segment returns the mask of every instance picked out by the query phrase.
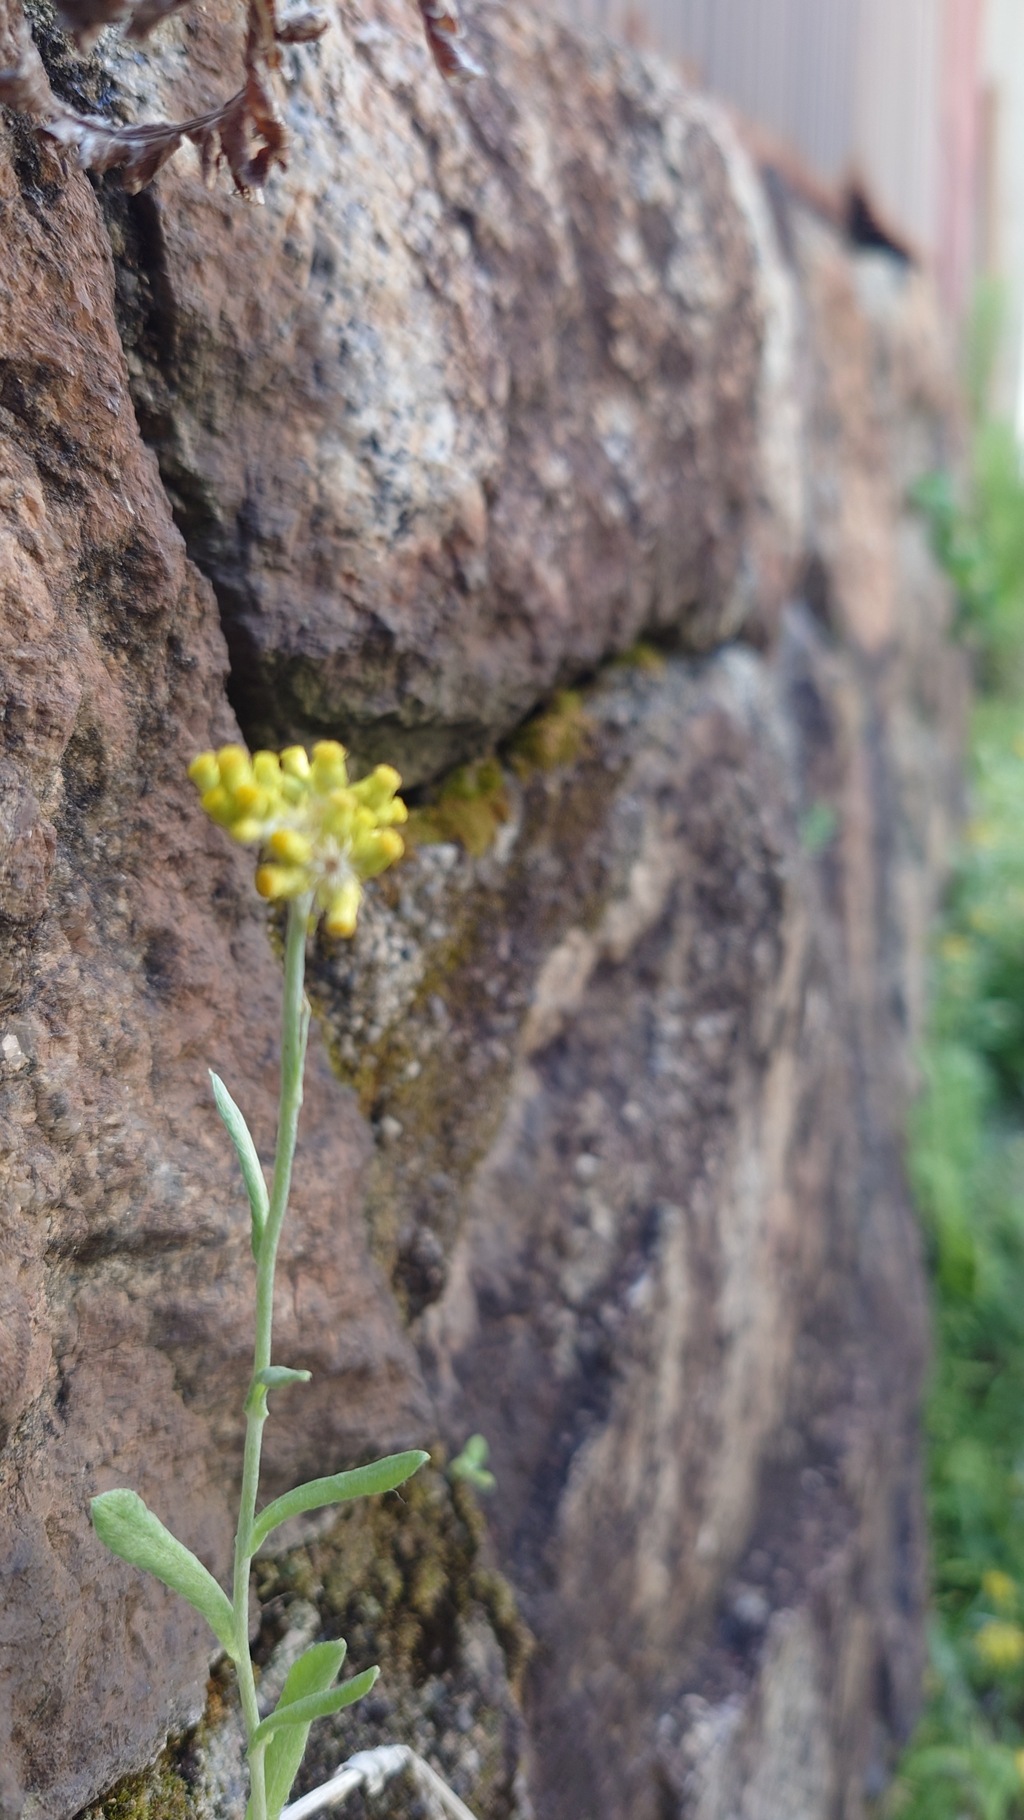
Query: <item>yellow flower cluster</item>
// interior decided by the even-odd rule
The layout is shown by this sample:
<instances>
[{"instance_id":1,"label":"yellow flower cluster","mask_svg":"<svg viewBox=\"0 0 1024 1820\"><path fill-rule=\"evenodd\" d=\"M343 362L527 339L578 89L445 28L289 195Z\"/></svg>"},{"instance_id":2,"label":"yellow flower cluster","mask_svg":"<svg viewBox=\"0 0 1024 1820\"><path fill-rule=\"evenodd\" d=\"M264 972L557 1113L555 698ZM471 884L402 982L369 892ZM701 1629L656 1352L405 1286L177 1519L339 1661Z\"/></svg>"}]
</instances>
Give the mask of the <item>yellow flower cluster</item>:
<instances>
[{"instance_id":1,"label":"yellow flower cluster","mask_svg":"<svg viewBox=\"0 0 1024 1820\"><path fill-rule=\"evenodd\" d=\"M1016 1582L1009 1574L999 1568L992 1568L983 1572L981 1585L983 1594L1001 1612L1008 1614L1014 1613L1018 1605L1018 1591Z\"/></svg>"},{"instance_id":2,"label":"yellow flower cluster","mask_svg":"<svg viewBox=\"0 0 1024 1820\"><path fill-rule=\"evenodd\" d=\"M1002 1619L991 1619L982 1625L975 1638L975 1647L984 1664L996 1673L1013 1671L1024 1663L1024 1632L1018 1624Z\"/></svg>"},{"instance_id":3,"label":"yellow flower cluster","mask_svg":"<svg viewBox=\"0 0 1024 1820\"><path fill-rule=\"evenodd\" d=\"M395 794L401 780L394 769L383 764L354 784L349 783L345 748L333 740L316 743L310 756L298 745L277 753L259 751L251 756L242 746L230 745L200 754L189 767L189 776L200 792L203 810L239 844L258 844L264 853L256 874L256 889L267 899L293 899L310 893L330 935L350 936L355 930L363 883L382 872L403 854L404 844L394 825L407 820L406 804Z\"/></svg>"}]
</instances>

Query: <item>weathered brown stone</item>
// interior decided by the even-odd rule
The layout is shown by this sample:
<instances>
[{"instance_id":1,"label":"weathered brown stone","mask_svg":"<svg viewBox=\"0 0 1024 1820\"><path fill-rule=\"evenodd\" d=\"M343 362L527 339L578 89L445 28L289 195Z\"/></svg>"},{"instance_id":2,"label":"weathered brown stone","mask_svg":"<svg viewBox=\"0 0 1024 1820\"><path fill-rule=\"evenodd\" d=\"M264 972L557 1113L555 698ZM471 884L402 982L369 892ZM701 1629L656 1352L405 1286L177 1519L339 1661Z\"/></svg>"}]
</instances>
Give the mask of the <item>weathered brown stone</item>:
<instances>
[{"instance_id":1,"label":"weathered brown stone","mask_svg":"<svg viewBox=\"0 0 1024 1820\"><path fill-rule=\"evenodd\" d=\"M264 737L339 729L364 752L391 756L409 776L428 775L518 722L552 686L581 675L652 628L706 648L742 618L752 592L741 565L753 499L761 309L750 236L729 169L731 141L720 117L636 58L575 37L549 20L481 7L471 27L491 73L461 94L445 90L431 72L413 11L400 0L346 10L315 56L294 59L292 165L257 212L203 186L183 158L122 219L130 358L143 422L192 553L216 586L232 660L232 695L245 723ZM194 26L165 27L163 53L141 78L162 108L181 108L180 49ZM226 7L206 11L199 37L204 61L230 56Z\"/></svg>"},{"instance_id":2,"label":"weathered brown stone","mask_svg":"<svg viewBox=\"0 0 1024 1820\"><path fill-rule=\"evenodd\" d=\"M90 185L10 129L0 143L0 591L4 853L0 903L3 1333L0 1349L0 1525L0 1813L64 1816L200 1708L208 1639L187 1607L110 1559L88 1531L88 1496L114 1483L131 1483L221 1572L229 1559L228 1490L239 1466L239 1416L251 1326L247 1218L210 1103L205 1068L216 1065L237 1091L265 1148L271 1131L278 968L247 882L249 863L204 827L183 769L192 751L233 729L223 698L224 649L211 591L188 564L151 456L140 442L115 325L110 251ZM296 1224L284 1263L280 1347L318 1373L302 1422L278 1422L271 1471L281 1482L364 1449L371 1436L411 1439L427 1421L416 1370L392 1308L367 1263L358 1214L358 1181L367 1146L350 1097L339 1092L318 1060L309 1088Z\"/></svg>"},{"instance_id":3,"label":"weathered brown stone","mask_svg":"<svg viewBox=\"0 0 1024 1820\"><path fill-rule=\"evenodd\" d=\"M544 22L487 8L475 23L493 77L455 102L435 83L411 16L350 5L332 36L294 62L292 167L258 212L203 189L184 161L135 201L91 185L17 122L0 133L0 1054L3 1194L0 1289L0 1817L64 1820L200 1710L208 1642L184 1606L103 1554L87 1528L87 1497L113 1482L131 1483L223 1574L251 1323L247 1217L207 1092L208 1064L237 1092L265 1153L271 1141L278 966L241 857L200 819L183 765L205 743L243 733L338 733L427 777L504 739L501 776L459 782L481 853L425 843L375 892L354 946L318 950L311 989L340 1083L315 1048L280 1303L279 1356L313 1368L313 1385L279 1394L267 1439L272 1487L379 1447L482 1427L494 1452L493 1548L538 1639L524 1689L526 1743L494 1814L724 1820L734 1812L853 1820L917 1700L922 1566L916 1425L924 1335L920 1267L898 1161L928 924L954 795L960 672L943 645L945 601L903 500L907 481L939 457L950 405L923 282L878 260L854 262L825 227L794 210L783 239L725 123L652 65ZM220 3L162 26L151 59L106 46L107 77L181 114L222 94L232 20ZM479 1657L481 1708L514 1712L494 1634L474 1606L451 1656L452 1701ZM429 1700L423 1662L387 1718L412 1714L445 1757L455 1706ZM715 648L747 615L754 643L697 661L677 647ZM646 632L676 651L604 666ZM581 702L546 703L552 686L598 671ZM233 1820L239 1791L226 1781L217 1820ZM801 848L811 809L824 846Z\"/></svg>"}]
</instances>

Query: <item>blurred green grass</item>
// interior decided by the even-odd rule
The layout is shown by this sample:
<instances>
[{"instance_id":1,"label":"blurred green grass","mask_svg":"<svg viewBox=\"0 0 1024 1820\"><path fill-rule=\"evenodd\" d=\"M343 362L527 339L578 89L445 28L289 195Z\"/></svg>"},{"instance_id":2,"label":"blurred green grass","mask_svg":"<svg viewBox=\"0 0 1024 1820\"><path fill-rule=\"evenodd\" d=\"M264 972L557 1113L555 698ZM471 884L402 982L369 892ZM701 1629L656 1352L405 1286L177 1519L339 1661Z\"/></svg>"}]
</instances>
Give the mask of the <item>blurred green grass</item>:
<instances>
[{"instance_id":1,"label":"blurred green grass","mask_svg":"<svg viewBox=\"0 0 1024 1820\"><path fill-rule=\"evenodd\" d=\"M958 630L974 657L978 694L970 736L971 815L937 939L930 1026L922 1062L923 1088L910 1127L910 1173L925 1232L932 1278L936 1353L927 1414L933 1596L925 1711L880 1812L891 1820L1024 1820L1024 489L1019 451L1007 426L983 421L975 434L968 477L960 493L948 475L932 475L916 489L937 553L958 591Z\"/></svg>"}]
</instances>

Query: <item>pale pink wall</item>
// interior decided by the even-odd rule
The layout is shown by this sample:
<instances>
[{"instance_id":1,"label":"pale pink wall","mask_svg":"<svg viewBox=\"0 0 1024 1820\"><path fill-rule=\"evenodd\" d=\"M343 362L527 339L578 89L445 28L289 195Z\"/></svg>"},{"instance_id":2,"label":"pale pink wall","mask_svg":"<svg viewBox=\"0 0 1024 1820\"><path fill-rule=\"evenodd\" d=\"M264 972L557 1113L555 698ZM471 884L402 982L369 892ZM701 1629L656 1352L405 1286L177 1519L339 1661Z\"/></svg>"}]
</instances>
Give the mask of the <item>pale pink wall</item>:
<instances>
[{"instance_id":1,"label":"pale pink wall","mask_svg":"<svg viewBox=\"0 0 1024 1820\"><path fill-rule=\"evenodd\" d=\"M948 306L958 318L968 307L983 251L981 236L985 200L982 193L983 112L982 45L985 0L945 0L944 41L941 105L941 164L936 216L936 249L940 285Z\"/></svg>"},{"instance_id":2,"label":"pale pink wall","mask_svg":"<svg viewBox=\"0 0 1024 1820\"><path fill-rule=\"evenodd\" d=\"M836 187L854 176L866 189L882 222L935 266L948 305L959 315L968 304L983 245L982 27L987 0L555 0L562 12L622 37L629 36L685 63L687 69L770 135L790 145L816 179Z\"/></svg>"}]
</instances>

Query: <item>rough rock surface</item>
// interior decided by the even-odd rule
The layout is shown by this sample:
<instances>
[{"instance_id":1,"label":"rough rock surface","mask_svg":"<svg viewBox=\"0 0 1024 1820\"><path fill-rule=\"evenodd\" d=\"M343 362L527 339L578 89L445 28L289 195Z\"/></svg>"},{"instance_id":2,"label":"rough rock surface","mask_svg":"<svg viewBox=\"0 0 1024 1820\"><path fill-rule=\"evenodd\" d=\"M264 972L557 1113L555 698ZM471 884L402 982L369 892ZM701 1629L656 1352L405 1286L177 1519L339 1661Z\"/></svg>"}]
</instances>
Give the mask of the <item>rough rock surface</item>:
<instances>
[{"instance_id":1,"label":"rough rock surface","mask_svg":"<svg viewBox=\"0 0 1024 1820\"><path fill-rule=\"evenodd\" d=\"M223 1573L247 1364L250 1270L242 1201L207 1099L206 1065L221 1071L270 1143L278 965L241 858L200 821L182 770L195 748L241 729L248 738L331 731L426 778L499 745L500 761L443 780L419 818L421 845L375 896L354 947L317 953L313 984L320 1022L280 1304L280 1353L314 1369L267 1430L272 1487L379 1446L486 1433L499 1479L489 1543L455 1544L446 1493L417 1507L411 1563L381 1541L363 1599L313 1538L267 1579L281 1610L371 1641L400 1593L431 1647L395 1644L396 1702L364 1723L412 1728L482 1817L855 1820L915 1711L923 1572L916 1426L924 1341L919 1259L898 1160L928 923L954 798L961 671L943 646L944 598L904 502L907 481L941 457L950 404L924 283L878 256L855 259L799 208L770 210L724 123L650 64L542 22L488 10L475 26L494 78L454 104L430 74L412 21L392 5L348 6L319 52L295 54L293 165L258 212L204 191L185 163L136 200L90 184L14 119L0 124L0 1075L3 1267L0 1279L0 1817L65 1820L202 1710L207 1643L185 1607L103 1555L85 1519L93 1490L131 1483ZM200 108L221 91L231 19L215 5L164 25L151 60L109 45L88 80L153 92L161 112ZM505 1573L535 1638L515 1719L520 1650L489 1573ZM434 1570L459 1558L476 1591L449 1613ZM552 687L599 672L579 696L547 700ZM698 659L738 629L752 642Z\"/></svg>"},{"instance_id":2,"label":"rough rock surface","mask_svg":"<svg viewBox=\"0 0 1024 1820\"><path fill-rule=\"evenodd\" d=\"M490 9L473 22L489 78L454 96L431 77L412 10L402 0L364 11L348 7L315 53L292 58L293 163L264 210L243 210L222 191L206 191L184 158L116 224L125 256L122 295L142 430L155 450L190 551L216 586L232 660L232 698L245 724L267 738L333 729L373 756L386 750L409 776L429 775L518 721L556 684L582 675L653 627L710 646L750 603L742 534L754 487L760 315L751 232L735 196L724 124L650 66L508 9ZM183 23L157 64L156 104L180 110ZM202 24L203 62L230 58L235 19L223 6ZM122 68L149 95L154 72Z\"/></svg>"}]
</instances>

